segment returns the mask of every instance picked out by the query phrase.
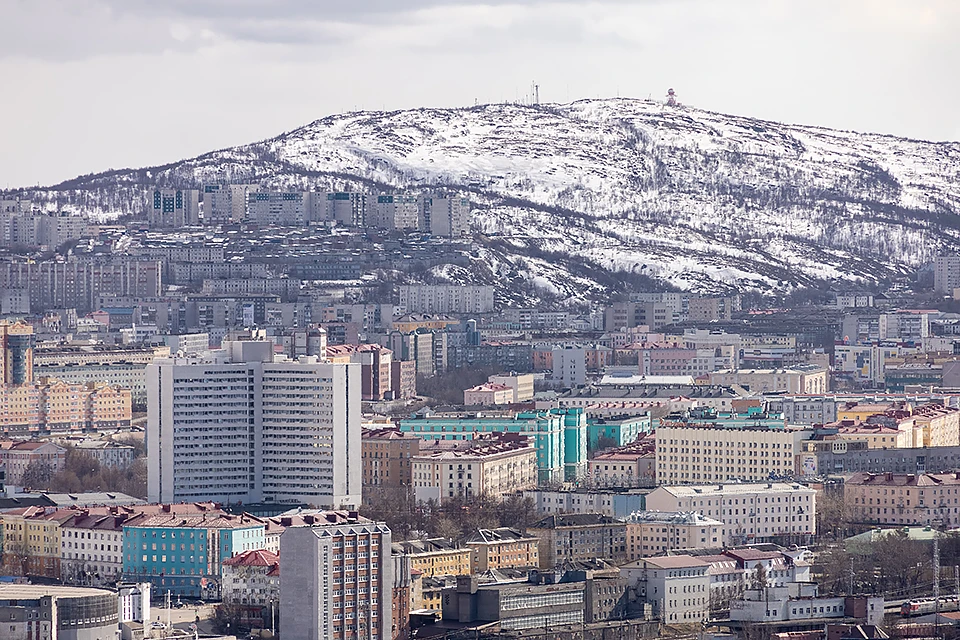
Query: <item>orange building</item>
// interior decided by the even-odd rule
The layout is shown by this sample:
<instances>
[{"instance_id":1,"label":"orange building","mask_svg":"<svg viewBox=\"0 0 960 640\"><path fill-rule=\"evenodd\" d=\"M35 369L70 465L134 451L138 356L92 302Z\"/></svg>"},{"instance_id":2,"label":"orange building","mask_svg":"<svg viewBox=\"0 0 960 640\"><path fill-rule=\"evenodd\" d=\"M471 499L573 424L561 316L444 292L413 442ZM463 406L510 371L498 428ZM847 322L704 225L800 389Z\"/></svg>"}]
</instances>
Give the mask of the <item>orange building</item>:
<instances>
[{"instance_id":1,"label":"orange building","mask_svg":"<svg viewBox=\"0 0 960 640\"><path fill-rule=\"evenodd\" d=\"M533 370L539 372L552 372L553 368L553 352L552 347L537 347L532 350L532 362Z\"/></svg>"},{"instance_id":2,"label":"orange building","mask_svg":"<svg viewBox=\"0 0 960 640\"><path fill-rule=\"evenodd\" d=\"M76 431L86 429L110 429L129 426L132 418L132 398L130 390L99 383L70 383L51 378L44 378L39 381L21 385L0 385L0 431L13 434L29 434L44 431Z\"/></svg>"}]
</instances>

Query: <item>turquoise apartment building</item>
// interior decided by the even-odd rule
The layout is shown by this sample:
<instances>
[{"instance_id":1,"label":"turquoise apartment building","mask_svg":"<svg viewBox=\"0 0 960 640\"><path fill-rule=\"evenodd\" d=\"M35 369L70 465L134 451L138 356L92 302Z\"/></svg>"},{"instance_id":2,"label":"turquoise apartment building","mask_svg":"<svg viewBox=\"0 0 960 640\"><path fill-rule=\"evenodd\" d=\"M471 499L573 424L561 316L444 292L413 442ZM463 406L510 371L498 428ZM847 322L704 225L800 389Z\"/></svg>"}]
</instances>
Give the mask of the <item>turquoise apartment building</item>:
<instances>
[{"instance_id":1,"label":"turquoise apartment building","mask_svg":"<svg viewBox=\"0 0 960 640\"><path fill-rule=\"evenodd\" d=\"M484 416L480 414L424 414L400 421L400 431L412 434L424 440L471 440L478 434L499 432L520 433L530 437L537 452L538 481L542 484L576 480L585 476L587 463L587 425L586 416L582 408L571 408L542 411L521 412L513 416Z\"/></svg>"},{"instance_id":2,"label":"turquoise apartment building","mask_svg":"<svg viewBox=\"0 0 960 640\"><path fill-rule=\"evenodd\" d=\"M652 422L649 414L639 416L596 418L591 418L587 420L588 450L592 452L598 449L601 437L613 441L613 446L622 446L636 441L640 434L651 432Z\"/></svg>"},{"instance_id":3,"label":"turquoise apartment building","mask_svg":"<svg viewBox=\"0 0 960 640\"><path fill-rule=\"evenodd\" d=\"M219 599L221 591L221 567L224 560L248 550L265 548L265 522L247 515L202 514L198 515L145 515L133 518L123 528L123 580L149 581L156 595L163 596L169 591L172 597Z\"/></svg>"}]
</instances>

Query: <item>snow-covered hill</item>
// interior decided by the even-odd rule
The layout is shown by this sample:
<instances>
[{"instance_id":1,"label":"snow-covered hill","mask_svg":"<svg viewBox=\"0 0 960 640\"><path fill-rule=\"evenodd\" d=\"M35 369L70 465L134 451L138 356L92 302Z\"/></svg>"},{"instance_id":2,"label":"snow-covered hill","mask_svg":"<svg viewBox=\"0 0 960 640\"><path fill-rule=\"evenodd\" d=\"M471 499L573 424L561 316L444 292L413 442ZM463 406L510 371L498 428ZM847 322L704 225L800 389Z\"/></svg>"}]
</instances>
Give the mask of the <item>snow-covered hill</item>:
<instances>
[{"instance_id":1,"label":"snow-covered hill","mask_svg":"<svg viewBox=\"0 0 960 640\"><path fill-rule=\"evenodd\" d=\"M633 99L583 100L565 105L488 105L471 108L352 113L327 117L270 140L209 154L167 166L85 176L48 189L49 199L99 212L136 210L143 187L156 184L186 187L221 181L258 181L266 186L378 190L451 188L469 195L477 205L473 224L485 242L481 257L495 273L518 273L545 292L582 296L609 286L608 272L629 272L664 280L685 289L716 291L728 288L778 290L828 280L848 281L896 277L932 260L938 250L959 244L960 225L960 145L776 123ZM454 279L470 279L470 271L452 267L436 274Z\"/></svg>"}]
</instances>

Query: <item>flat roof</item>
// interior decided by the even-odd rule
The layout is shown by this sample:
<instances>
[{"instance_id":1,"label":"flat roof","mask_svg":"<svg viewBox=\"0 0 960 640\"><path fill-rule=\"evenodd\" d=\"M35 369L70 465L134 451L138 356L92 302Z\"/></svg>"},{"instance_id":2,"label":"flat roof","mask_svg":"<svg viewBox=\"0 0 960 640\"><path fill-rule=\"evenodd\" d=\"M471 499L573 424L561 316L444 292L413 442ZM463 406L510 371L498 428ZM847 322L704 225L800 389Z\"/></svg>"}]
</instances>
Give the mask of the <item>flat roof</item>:
<instances>
[{"instance_id":1,"label":"flat roof","mask_svg":"<svg viewBox=\"0 0 960 640\"><path fill-rule=\"evenodd\" d=\"M81 587L54 585L10 584L0 584L0 600L38 599L46 596L71 597L102 596L102 595L115 596L113 592L107 590L87 587Z\"/></svg>"}]
</instances>

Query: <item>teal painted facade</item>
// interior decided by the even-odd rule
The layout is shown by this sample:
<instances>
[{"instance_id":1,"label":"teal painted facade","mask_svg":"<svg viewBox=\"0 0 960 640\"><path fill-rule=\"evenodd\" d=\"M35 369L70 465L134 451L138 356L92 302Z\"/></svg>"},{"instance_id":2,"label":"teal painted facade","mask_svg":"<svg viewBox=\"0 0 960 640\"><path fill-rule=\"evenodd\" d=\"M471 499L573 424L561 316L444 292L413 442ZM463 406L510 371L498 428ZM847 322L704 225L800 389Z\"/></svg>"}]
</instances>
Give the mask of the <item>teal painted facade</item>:
<instances>
[{"instance_id":1,"label":"teal painted facade","mask_svg":"<svg viewBox=\"0 0 960 640\"><path fill-rule=\"evenodd\" d=\"M549 413L562 417L564 429L564 481L573 482L586 477L588 453L587 428L588 424L585 412L580 408L567 408L565 409L551 409Z\"/></svg>"},{"instance_id":2,"label":"teal painted facade","mask_svg":"<svg viewBox=\"0 0 960 640\"><path fill-rule=\"evenodd\" d=\"M223 561L246 550L265 548L264 524L231 529L226 528L129 526L123 528L123 579L128 580L149 581L157 594L164 594L169 590L172 597L205 598L219 598L220 568Z\"/></svg>"},{"instance_id":3,"label":"teal painted facade","mask_svg":"<svg viewBox=\"0 0 960 640\"><path fill-rule=\"evenodd\" d=\"M652 428L652 422L649 415L620 418L607 419L601 418L589 419L587 423L587 438L589 451L596 451L599 447L600 438L612 439L614 446L622 446L636 441L640 434L650 432Z\"/></svg>"},{"instance_id":4,"label":"teal painted facade","mask_svg":"<svg viewBox=\"0 0 960 640\"><path fill-rule=\"evenodd\" d=\"M586 418L582 408L517 413L514 418L441 416L415 417L400 421L400 431L412 434L424 440L472 440L477 433L507 432L524 434L531 438L537 451L538 479L541 484L574 479L585 476L587 460Z\"/></svg>"}]
</instances>

